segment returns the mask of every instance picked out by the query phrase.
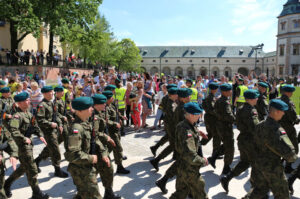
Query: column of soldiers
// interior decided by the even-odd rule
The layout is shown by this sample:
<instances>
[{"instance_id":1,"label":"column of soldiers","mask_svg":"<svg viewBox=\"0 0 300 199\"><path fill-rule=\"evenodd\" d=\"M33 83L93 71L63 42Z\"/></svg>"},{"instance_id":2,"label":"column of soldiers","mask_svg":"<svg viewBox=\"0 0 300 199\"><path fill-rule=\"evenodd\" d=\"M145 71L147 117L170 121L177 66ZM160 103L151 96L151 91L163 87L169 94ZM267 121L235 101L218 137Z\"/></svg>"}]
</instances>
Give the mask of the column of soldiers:
<instances>
[{"instance_id":1,"label":"column of soldiers","mask_svg":"<svg viewBox=\"0 0 300 199\"><path fill-rule=\"evenodd\" d=\"M35 114L29 113L30 101L29 95L25 92L18 94L12 99L10 95L10 89L7 87L2 87L0 91L1 95L0 107L1 112L0 129L0 157L1 163L0 168L1 174L0 183L0 198L9 198L12 196L11 187L14 181L26 173L28 183L32 188L33 193L31 198L49 198L49 195L42 192L38 185L37 174L42 171L39 168L39 163L49 157L50 157L55 170L54 176L64 178L69 175L60 168L61 157L59 149L59 145L63 142L66 150L65 155L66 160L69 161L68 171L71 175L78 191L75 198L79 199L88 198L102 198L99 192L96 177L99 172L105 190L104 199L118 199L122 198L113 192L113 182L114 170L109 155L113 150L115 162L117 165L117 173L122 174L127 174L131 172L123 167L122 160L127 158L123 156L120 138L121 118L125 120L118 111L113 98L115 86L109 84L103 94L98 94L92 97L79 97L70 102L69 98L69 94L64 87L60 86L53 88L49 86L42 87L42 91L44 98L39 105ZM46 146L35 160L33 156L33 149L32 134L36 134ZM7 152L10 156L10 160L15 171L5 180L3 151ZM68 86L68 80L64 79L63 82L64 86ZM16 170L17 158L20 162L20 166ZM55 97L53 94L53 89L55 92Z\"/></svg>"},{"instance_id":2,"label":"column of soldiers","mask_svg":"<svg viewBox=\"0 0 300 199\"><path fill-rule=\"evenodd\" d=\"M164 113L164 120L166 135L155 145L150 147L152 153L155 157L157 149L168 141L170 145L164 149L162 153L150 162L158 172L158 162L172 152L174 161L165 174L156 184L164 194L167 193L166 184L169 178L177 176L176 185L176 191L170 198L185 198L188 194L193 198L206 198L203 179L196 179L192 177L202 175L198 173L200 167L207 165L206 160L200 152L199 143L205 145L209 140L213 139L213 149L212 156L208 158L207 162L215 169L216 160L224 155L224 165L220 180L222 186L227 194L229 190L229 183L233 177L238 176L250 167L252 168L250 180L252 188L244 198L268 198L268 192L271 190L276 198L289 198L293 190L292 183L299 177L300 171L300 166L294 170L291 165L297 158L299 140L294 125L299 123L294 104L290 99L296 88L290 85L283 85L281 89L282 94L281 98L272 100L268 103L266 97L266 93L269 86L264 82L258 82L258 90L248 89L241 86L239 94L237 98L240 99L238 109L234 115L230 99L232 95L232 86L226 83L219 86L218 83L212 82L209 86L209 96L203 101L203 107L206 111L205 116L205 124L208 134L208 138L195 128L196 119L194 122L190 117L193 111L188 112L184 104L189 102L184 100L185 95L183 89L176 89L174 85L168 84L168 95L164 97L160 106ZM231 167L234 155L234 139L233 128L235 124L240 133L237 139L240 152L240 160L234 168ZM222 96L216 99L215 94L219 88ZM192 132L184 122L192 124ZM283 172L292 174L288 180ZM200 142L196 142L196 138L199 139L199 135L204 137ZM198 192L195 194L195 185L198 185ZM188 170L190 164L195 170ZM186 135L192 135L190 140Z\"/></svg>"}]
</instances>

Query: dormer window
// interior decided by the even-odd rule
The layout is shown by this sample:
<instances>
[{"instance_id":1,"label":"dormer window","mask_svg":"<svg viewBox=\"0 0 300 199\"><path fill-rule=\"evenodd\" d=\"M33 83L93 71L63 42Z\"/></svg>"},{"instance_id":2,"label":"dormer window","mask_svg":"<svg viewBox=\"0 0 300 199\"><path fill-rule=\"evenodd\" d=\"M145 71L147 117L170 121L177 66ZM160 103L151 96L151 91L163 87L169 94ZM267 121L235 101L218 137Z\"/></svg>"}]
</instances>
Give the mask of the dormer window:
<instances>
[{"instance_id":1,"label":"dormer window","mask_svg":"<svg viewBox=\"0 0 300 199\"><path fill-rule=\"evenodd\" d=\"M294 26L294 28L300 28L300 19L296 20L293 20Z\"/></svg>"}]
</instances>

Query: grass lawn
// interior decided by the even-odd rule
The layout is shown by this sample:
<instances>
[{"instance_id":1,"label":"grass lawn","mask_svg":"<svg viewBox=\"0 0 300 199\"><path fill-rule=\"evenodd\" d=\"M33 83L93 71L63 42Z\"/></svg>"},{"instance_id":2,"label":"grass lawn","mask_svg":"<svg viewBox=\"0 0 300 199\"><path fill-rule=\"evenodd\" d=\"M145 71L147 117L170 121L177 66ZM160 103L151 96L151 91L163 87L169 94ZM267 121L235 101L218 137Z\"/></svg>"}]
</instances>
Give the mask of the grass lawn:
<instances>
[{"instance_id":1,"label":"grass lawn","mask_svg":"<svg viewBox=\"0 0 300 199\"><path fill-rule=\"evenodd\" d=\"M296 87L296 91L294 93L292 97L292 101L293 101L295 105L297 110L297 114L300 115L300 87Z\"/></svg>"}]
</instances>

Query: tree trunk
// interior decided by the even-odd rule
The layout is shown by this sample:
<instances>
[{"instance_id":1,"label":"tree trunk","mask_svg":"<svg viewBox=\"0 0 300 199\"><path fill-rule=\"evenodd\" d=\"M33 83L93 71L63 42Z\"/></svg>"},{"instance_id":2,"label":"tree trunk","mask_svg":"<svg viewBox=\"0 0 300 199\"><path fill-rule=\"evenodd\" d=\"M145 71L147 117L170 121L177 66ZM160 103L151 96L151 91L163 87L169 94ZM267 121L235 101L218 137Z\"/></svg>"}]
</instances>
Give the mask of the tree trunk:
<instances>
[{"instance_id":1,"label":"tree trunk","mask_svg":"<svg viewBox=\"0 0 300 199\"><path fill-rule=\"evenodd\" d=\"M10 31L11 39L10 44L11 42L11 52L15 52L16 49L18 49L18 35L17 31L15 27L15 22L13 21L9 21L10 27Z\"/></svg>"},{"instance_id":2,"label":"tree trunk","mask_svg":"<svg viewBox=\"0 0 300 199\"><path fill-rule=\"evenodd\" d=\"M51 25L50 23L49 32L50 32L49 39L49 48L48 52L51 58L52 56L53 58L53 45L54 33Z\"/></svg>"}]
</instances>

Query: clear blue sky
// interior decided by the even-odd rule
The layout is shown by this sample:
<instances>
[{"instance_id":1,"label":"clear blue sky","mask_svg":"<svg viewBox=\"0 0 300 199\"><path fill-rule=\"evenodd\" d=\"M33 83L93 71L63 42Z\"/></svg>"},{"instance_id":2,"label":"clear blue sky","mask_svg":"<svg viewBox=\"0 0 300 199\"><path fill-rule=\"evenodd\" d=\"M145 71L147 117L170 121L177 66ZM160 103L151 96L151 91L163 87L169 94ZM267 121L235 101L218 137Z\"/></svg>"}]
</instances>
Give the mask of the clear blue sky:
<instances>
[{"instance_id":1,"label":"clear blue sky","mask_svg":"<svg viewBox=\"0 0 300 199\"><path fill-rule=\"evenodd\" d=\"M138 45L148 45L152 46L159 45L249 45L265 44L264 51L267 52L276 50L277 17L283 9L283 5L288 0L103 0L103 4L99 7L99 12L107 18L115 35L118 39L127 38L131 38Z\"/></svg>"}]
</instances>

